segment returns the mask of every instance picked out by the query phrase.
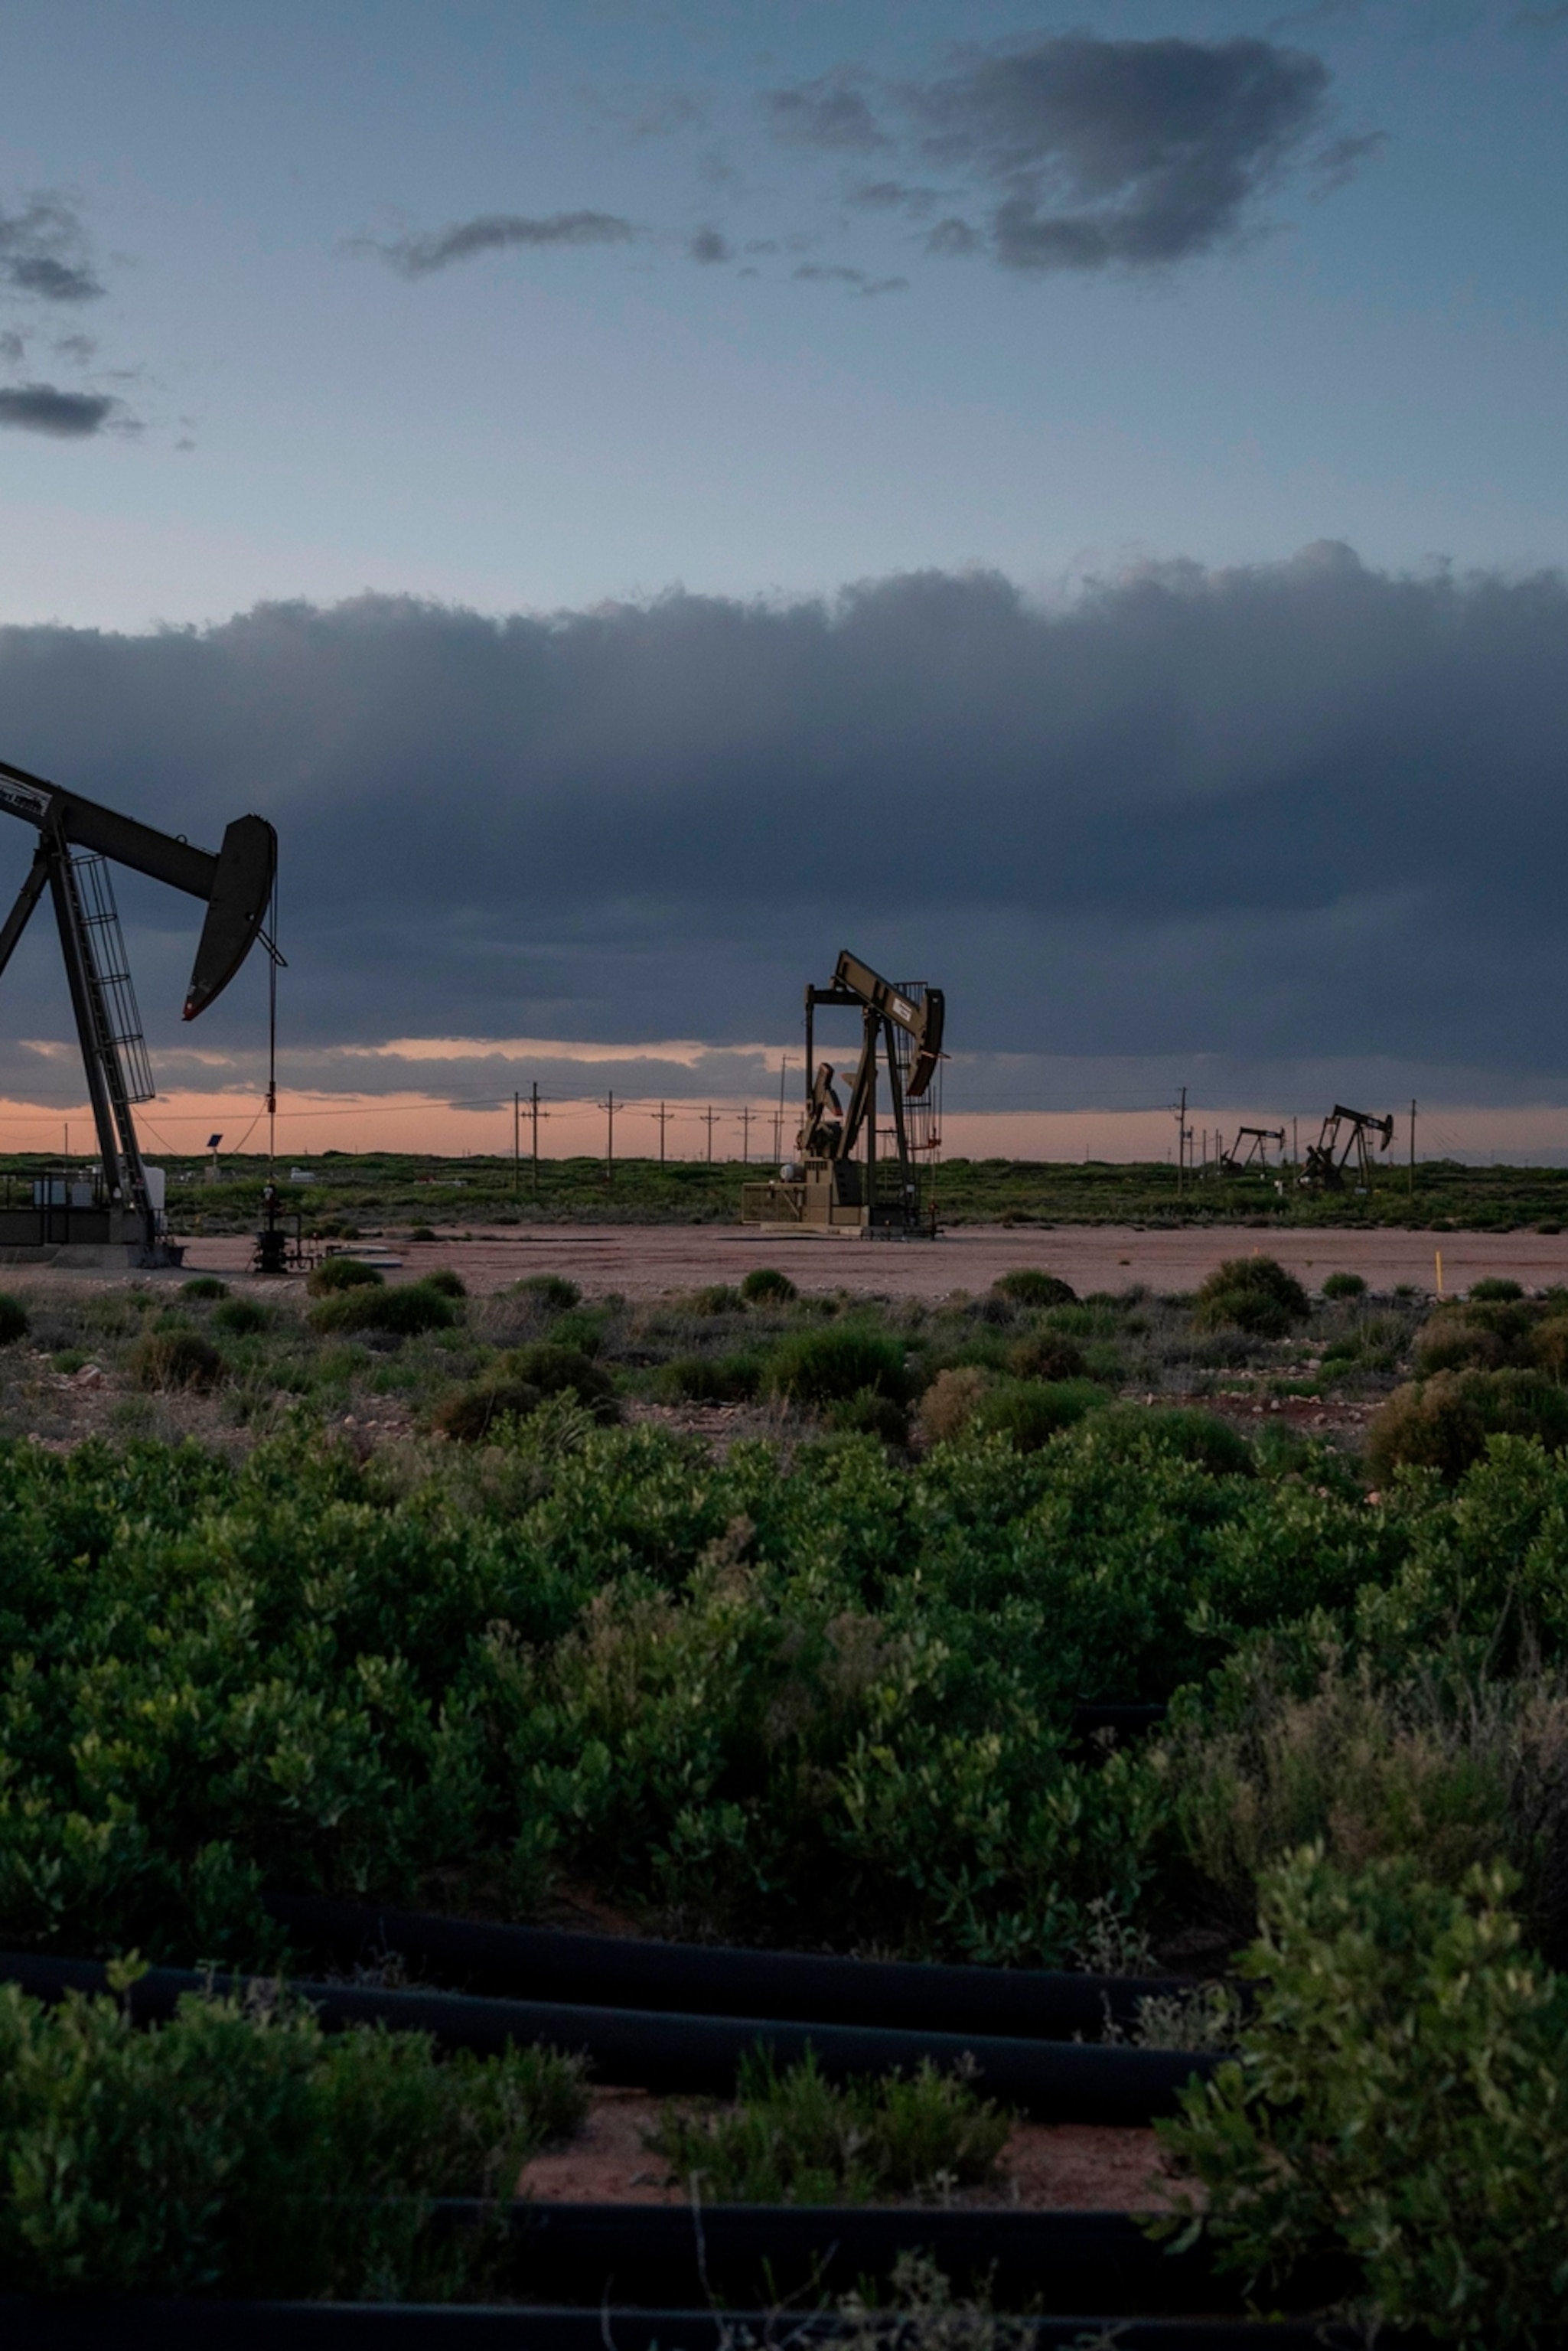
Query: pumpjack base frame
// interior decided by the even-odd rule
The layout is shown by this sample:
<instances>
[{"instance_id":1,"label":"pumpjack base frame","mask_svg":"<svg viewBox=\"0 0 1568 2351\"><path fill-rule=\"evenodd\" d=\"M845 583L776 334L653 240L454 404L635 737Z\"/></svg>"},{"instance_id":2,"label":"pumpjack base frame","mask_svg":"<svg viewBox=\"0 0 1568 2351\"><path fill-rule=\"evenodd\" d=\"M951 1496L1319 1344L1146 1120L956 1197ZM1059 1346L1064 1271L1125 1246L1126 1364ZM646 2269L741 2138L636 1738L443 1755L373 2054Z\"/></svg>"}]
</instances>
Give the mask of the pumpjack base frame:
<instances>
[{"instance_id":1,"label":"pumpjack base frame","mask_svg":"<svg viewBox=\"0 0 1568 2351\"><path fill-rule=\"evenodd\" d=\"M872 1203L834 1197L834 1185L819 1172L816 1179L782 1179L744 1186L742 1196L742 1225L749 1229L802 1238L887 1240L923 1240L936 1238L936 1226L929 1216L913 1217L903 1204L882 1201Z\"/></svg>"},{"instance_id":2,"label":"pumpjack base frame","mask_svg":"<svg viewBox=\"0 0 1568 2351\"><path fill-rule=\"evenodd\" d=\"M181 1268L184 1259L184 1245L160 1240L152 1246L131 1244L0 1245L0 1266L17 1269L33 1267L68 1271L157 1270Z\"/></svg>"},{"instance_id":3,"label":"pumpjack base frame","mask_svg":"<svg viewBox=\"0 0 1568 2351\"><path fill-rule=\"evenodd\" d=\"M33 1265L80 1270L155 1270L178 1267L183 1263L183 1245L145 1231L142 1219L132 1211L109 1207L33 1207L0 1209L0 1263L16 1266Z\"/></svg>"}]
</instances>

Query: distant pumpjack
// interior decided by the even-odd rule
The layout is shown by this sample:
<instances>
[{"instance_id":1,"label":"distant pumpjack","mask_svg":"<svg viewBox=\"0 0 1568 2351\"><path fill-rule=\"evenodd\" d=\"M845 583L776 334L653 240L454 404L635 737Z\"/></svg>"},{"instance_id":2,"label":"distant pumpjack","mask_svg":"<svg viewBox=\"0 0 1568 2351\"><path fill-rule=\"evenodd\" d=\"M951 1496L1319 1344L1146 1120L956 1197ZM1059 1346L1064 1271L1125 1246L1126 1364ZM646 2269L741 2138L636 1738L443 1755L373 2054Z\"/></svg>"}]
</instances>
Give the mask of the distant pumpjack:
<instances>
[{"instance_id":1,"label":"distant pumpjack","mask_svg":"<svg viewBox=\"0 0 1568 2351\"><path fill-rule=\"evenodd\" d=\"M940 1144L939 1076L946 1008L943 991L922 983L890 983L845 950L827 987L808 986L805 992L805 1102L794 1157L772 1182L744 1186L741 1213L745 1223L828 1234L910 1237L935 1231L927 1177ZM834 1064L815 1061L814 1015L821 1007L858 1008L862 1016L862 1047L845 1104L839 1095ZM885 1074L892 1119L892 1155L879 1150L878 1103L879 1069Z\"/></svg>"},{"instance_id":2,"label":"distant pumpjack","mask_svg":"<svg viewBox=\"0 0 1568 2351\"><path fill-rule=\"evenodd\" d=\"M1345 1171L1353 1154L1357 1159L1357 1190L1370 1190L1374 1168L1370 1139L1376 1137L1379 1150L1385 1153L1393 1143L1394 1115L1380 1118L1336 1105L1324 1119L1317 1144L1309 1146L1300 1179L1302 1187L1322 1191L1341 1191L1346 1188Z\"/></svg>"},{"instance_id":3,"label":"distant pumpjack","mask_svg":"<svg viewBox=\"0 0 1568 2351\"><path fill-rule=\"evenodd\" d=\"M31 868L0 931L0 973L4 972L46 887L53 900L98 1144L100 1169L92 1184L45 1178L29 1209L0 1208L0 1244L10 1254L52 1258L63 1248L126 1253L126 1261L146 1265L179 1261L162 1236L162 1196L141 1158L133 1106L153 1099L154 1089L114 899L110 861L124 864L204 902L206 911L183 1014L196 1019L225 988L263 932L276 872L277 838L271 823L254 814L232 821L215 855L0 761L0 810L33 825L40 835Z\"/></svg>"},{"instance_id":4,"label":"distant pumpjack","mask_svg":"<svg viewBox=\"0 0 1568 2351\"><path fill-rule=\"evenodd\" d=\"M1284 1129L1271 1130L1241 1124L1239 1128L1236 1142L1229 1152L1221 1152L1219 1158L1219 1172L1228 1175L1240 1175L1254 1167L1261 1175L1269 1172L1268 1148L1271 1143L1282 1153L1285 1138Z\"/></svg>"}]
</instances>

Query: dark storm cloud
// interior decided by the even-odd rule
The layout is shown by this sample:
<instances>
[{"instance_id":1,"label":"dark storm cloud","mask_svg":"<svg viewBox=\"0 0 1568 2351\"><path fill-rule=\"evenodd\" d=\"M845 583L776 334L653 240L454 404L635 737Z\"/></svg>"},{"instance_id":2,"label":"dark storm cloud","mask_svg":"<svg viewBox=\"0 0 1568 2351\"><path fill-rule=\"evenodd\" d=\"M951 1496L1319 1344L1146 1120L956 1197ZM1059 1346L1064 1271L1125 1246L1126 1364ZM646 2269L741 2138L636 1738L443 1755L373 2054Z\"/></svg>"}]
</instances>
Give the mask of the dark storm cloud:
<instances>
[{"instance_id":1,"label":"dark storm cloud","mask_svg":"<svg viewBox=\"0 0 1568 2351\"><path fill-rule=\"evenodd\" d=\"M1024 270L1163 266L1205 252L1239 233L1251 204L1322 119L1330 77L1319 58L1251 37L1209 45L1176 38L1116 42L1077 33L983 57L910 94L926 152L943 166L966 170L1003 192L992 221L993 250L1003 266Z\"/></svg>"},{"instance_id":2,"label":"dark storm cloud","mask_svg":"<svg viewBox=\"0 0 1568 2351\"><path fill-rule=\"evenodd\" d=\"M1568 858L1568 583L1561 577L1387 577L1328 546L1278 566L1213 573L1188 565L1137 569L1043 610L997 575L911 575L789 605L673 594L652 604L500 620L403 599L262 607L219 628L125 637L47 627L0 631L4 756L209 845L246 808L272 815L282 836L285 1029L296 1047L413 1036L744 1041L790 1035L804 979L825 975L839 946L948 987L955 1046L1034 1055L1232 1055L1262 1071L1314 1057L1468 1063L1568 1092L1568 955L1559 878ZM261 980L247 974L195 1033L174 1022L194 939L192 908L131 876L122 889L142 1004L153 1030L191 1048L255 1039ZM6 977L13 1036L65 1034L57 973L40 958L36 1003L19 958ZM32 837L3 824L13 843L0 896L20 881Z\"/></svg>"},{"instance_id":3,"label":"dark storm cloud","mask_svg":"<svg viewBox=\"0 0 1568 2351\"><path fill-rule=\"evenodd\" d=\"M687 249L689 257L699 264L711 266L726 263L734 258L732 247L720 232L712 226L704 226L690 238Z\"/></svg>"},{"instance_id":4,"label":"dark storm cloud","mask_svg":"<svg viewBox=\"0 0 1568 2351\"><path fill-rule=\"evenodd\" d=\"M0 428L29 431L57 438L80 439L94 436L104 429L122 404L112 397L62 390L45 382L31 382L18 386L0 388Z\"/></svg>"},{"instance_id":5,"label":"dark storm cloud","mask_svg":"<svg viewBox=\"0 0 1568 2351\"><path fill-rule=\"evenodd\" d=\"M1234 241L1252 225L1260 200L1296 162L1311 165L1319 194L1343 183L1383 141L1376 131L1324 139L1330 74L1318 57L1261 38L1113 40L1077 32L968 52L946 73L875 89L875 110L862 77L845 73L767 94L765 104L775 132L793 143L837 154L901 147L915 164L937 165L958 184L945 192L895 174L847 187L843 200L862 209L901 209L916 217L967 188L988 214L983 233L956 213L930 234L927 250L950 255L986 250L1004 268L1027 273L1166 268Z\"/></svg>"},{"instance_id":6,"label":"dark storm cloud","mask_svg":"<svg viewBox=\"0 0 1568 2351\"><path fill-rule=\"evenodd\" d=\"M487 252L515 248L575 247L631 243L638 234L633 225L624 218L596 211L581 210L548 215L486 214L427 233L413 233L395 239L361 238L354 241L355 249L376 253L404 277L419 278Z\"/></svg>"},{"instance_id":7,"label":"dark storm cloud","mask_svg":"<svg viewBox=\"0 0 1568 2351\"><path fill-rule=\"evenodd\" d=\"M27 199L20 209L10 213L0 207L0 286L16 295L54 304L78 304L100 298L105 290L91 264L86 231L77 210L64 196L39 193Z\"/></svg>"}]
</instances>

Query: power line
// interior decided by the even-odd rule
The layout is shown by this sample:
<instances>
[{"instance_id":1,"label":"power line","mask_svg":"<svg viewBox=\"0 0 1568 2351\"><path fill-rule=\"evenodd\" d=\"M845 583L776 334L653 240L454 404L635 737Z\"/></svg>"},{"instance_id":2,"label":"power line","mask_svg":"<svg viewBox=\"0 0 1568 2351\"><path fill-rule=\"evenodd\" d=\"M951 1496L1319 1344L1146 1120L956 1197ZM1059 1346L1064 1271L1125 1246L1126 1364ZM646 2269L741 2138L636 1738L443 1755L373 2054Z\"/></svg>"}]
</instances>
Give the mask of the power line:
<instances>
[{"instance_id":1,"label":"power line","mask_svg":"<svg viewBox=\"0 0 1568 2351\"><path fill-rule=\"evenodd\" d=\"M605 1178L607 1185L612 1183L614 1160L614 1123L617 1108L625 1109L624 1102L618 1105L612 1089L607 1101L597 1106L607 1113L608 1126Z\"/></svg>"},{"instance_id":2,"label":"power line","mask_svg":"<svg viewBox=\"0 0 1568 2351\"><path fill-rule=\"evenodd\" d=\"M665 1131L669 1121L676 1114L668 1109L664 1102L661 1101L657 1110L649 1113L650 1117L657 1122L659 1129L659 1165L664 1166L666 1159Z\"/></svg>"}]
</instances>

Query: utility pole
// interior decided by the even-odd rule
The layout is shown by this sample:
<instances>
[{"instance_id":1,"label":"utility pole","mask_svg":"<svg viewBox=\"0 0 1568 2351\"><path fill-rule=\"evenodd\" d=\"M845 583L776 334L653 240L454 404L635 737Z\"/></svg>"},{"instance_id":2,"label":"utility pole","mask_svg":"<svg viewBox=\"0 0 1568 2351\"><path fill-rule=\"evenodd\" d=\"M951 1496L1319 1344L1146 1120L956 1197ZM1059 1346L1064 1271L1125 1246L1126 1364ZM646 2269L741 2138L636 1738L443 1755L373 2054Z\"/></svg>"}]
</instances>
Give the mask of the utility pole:
<instances>
[{"instance_id":1,"label":"utility pole","mask_svg":"<svg viewBox=\"0 0 1568 2351\"><path fill-rule=\"evenodd\" d=\"M531 1129L532 1196L538 1199L539 1186L538 1123L540 1113L538 1081L532 1082L530 1102Z\"/></svg>"},{"instance_id":2,"label":"utility pole","mask_svg":"<svg viewBox=\"0 0 1568 2351\"><path fill-rule=\"evenodd\" d=\"M1291 1121L1292 1152L1292 1165L1299 1170L1300 1164L1298 1127L1298 1119L1293 1115Z\"/></svg>"},{"instance_id":3,"label":"utility pole","mask_svg":"<svg viewBox=\"0 0 1568 2351\"><path fill-rule=\"evenodd\" d=\"M713 1158L713 1130L717 1115L710 1103L701 1117L706 1127L706 1163L711 1165Z\"/></svg>"},{"instance_id":4,"label":"utility pole","mask_svg":"<svg viewBox=\"0 0 1568 2351\"><path fill-rule=\"evenodd\" d=\"M607 1102L598 1105L607 1113L608 1125L607 1154L605 1177L607 1185L613 1182L613 1141L614 1121L618 1106L612 1089L609 1093Z\"/></svg>"},{"instance_id":5,"label":"utility pole","mask_svg":"<svg viewBox=\"0 0 1568 2351\"><path fill-rule=\"evenodd\" d=\"M747 1103L738 1116L738 1121L743 1126L743 1164L749 1164L749 1128L758 1114L750 1105Z\"/></svg>"},{"instance_id":6,"label":"utility pole","mask_svg":"<svg viewBox=\"0 0 1568 2351\"><path fill-rule=\"evenodd\" d=\"M659 1163L662 1168L665 1164L666 1152L665 1144L665 1132L668 1122L674 1114L669 1111L665 1102L662 1100L657 1110L648 1114L659 1124Z\"/></svg>"},{"instance_id":7,"label":"utility pole","mask_svg":"<svg viewBox=\"0 0 1568 2351\"><path fill-rule=\"evenodd\" d=\"M1416 1102L1413 1097L1410 1105L1408 1195L1413 1200L1415 1189Z\"/></svg>"},{"instance_id":8,"label":"utility pole","mask_svg":"<svg viewBox=\"0 0 1568 2351\"><path fill-rule=\"evenodd\" d=\"M782 1151L782 1136L785 1116L785 1087L789 1057L786 1053L781 1059L779 1107L774 1116L774 1143L773 1158L776 1164L781 1162Z\"/></svg>"},{"instance_id":9,"label":"utility pole","mask_svg":"<svg viewBox=\"0 0 1568 2351\"><path fill-rule=\"evenodd\" d=\"M520 1153L520 1093L515 1090L514 1094L514 1197L520 1197L521 1190Z\"/></svg>"},{"instance_id":10,"label":"utility pole","mask_svg":"<svg viewBox=\"0 0 1568 2351\"><path fill-rule=\"evenodd\" d=\"M1177 1188L1179 1199L1184 1189L1187 1129L1186 1117L1186 1086L1181 1088L1179 1107L1177 1112L1178 1124Z\"/></svg>"}]
</instances>

